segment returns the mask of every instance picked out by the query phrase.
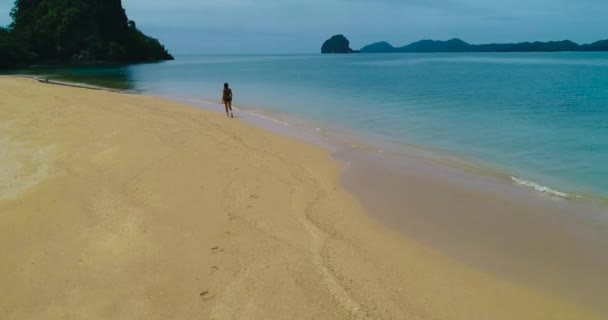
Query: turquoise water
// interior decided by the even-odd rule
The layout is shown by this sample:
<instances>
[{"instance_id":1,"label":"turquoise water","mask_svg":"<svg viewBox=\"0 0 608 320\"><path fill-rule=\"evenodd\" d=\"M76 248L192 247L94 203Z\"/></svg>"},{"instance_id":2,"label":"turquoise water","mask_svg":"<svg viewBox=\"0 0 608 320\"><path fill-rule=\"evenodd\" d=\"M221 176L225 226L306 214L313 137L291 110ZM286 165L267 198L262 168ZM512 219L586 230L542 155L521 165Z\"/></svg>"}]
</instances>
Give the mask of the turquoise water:
<instances>
[{"instance_id":1,"label":"turquoise water","mask_svg":"<svg viewBox=\"0 0 608 320\"><path fill-rule=\"evenodd\" d=\"M326 126L333 124L364 134L368 133L379 139L423 145L504 170L519 178L516 182L538 188L543 185L570 193L608 196L608 53L499 53L493 54L369 54L332 56L310 55L280 56L183 56L172 62L123 66L52 70L43 71L86 82L97 78L103 85L158 95L219 100L223 82L230 82L235 94L235 104L273 112L278 112L322 123Z\"/></svg>"}]
</instances>

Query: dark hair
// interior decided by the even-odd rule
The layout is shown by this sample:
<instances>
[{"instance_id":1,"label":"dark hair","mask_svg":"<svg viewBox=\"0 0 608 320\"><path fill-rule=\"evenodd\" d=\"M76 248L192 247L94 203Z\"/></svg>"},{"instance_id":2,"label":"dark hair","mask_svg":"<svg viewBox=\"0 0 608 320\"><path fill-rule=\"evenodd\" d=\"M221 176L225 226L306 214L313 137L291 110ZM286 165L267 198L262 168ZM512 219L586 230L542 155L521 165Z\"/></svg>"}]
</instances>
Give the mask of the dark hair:
<instances>
[{"instance_id":1,"label":"dark hair","mask_svg":"<svg viewBox=\"0 0 608 320\"><path fill-rule=\"evenodd\" d=\"M224 88L228 88L229 86L229 84L228 83L224 83Z\"/></svg>"}]
</instances>

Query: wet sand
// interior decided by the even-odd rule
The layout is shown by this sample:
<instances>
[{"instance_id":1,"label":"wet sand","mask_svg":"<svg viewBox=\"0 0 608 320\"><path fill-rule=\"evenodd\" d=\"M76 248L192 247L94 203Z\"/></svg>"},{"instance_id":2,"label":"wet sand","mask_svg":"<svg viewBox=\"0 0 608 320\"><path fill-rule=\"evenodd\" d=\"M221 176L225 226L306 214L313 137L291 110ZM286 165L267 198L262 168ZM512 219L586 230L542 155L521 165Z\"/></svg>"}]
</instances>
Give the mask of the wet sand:
<instances>
[{"instance_id":1,"label":"wet sand","mask_svg":"<svg viewBox=\"0 0 608 320\"><path fill-rule=\"evenodd\" d=\"M237 119L157 98L90 90L39 83L33 80L0 77L0 272L0 319L467 319L603 319L587 306L548 291L505 279L453 259L410 237L405 237L371 218L353 196L344 190L340 182L342 168L324 149L262 130ZM405 211L418 210L414 204L406 204Z\"/></svg>"},{"instance_id":2,"label":"wet sand","mask_svg":"<svg viewBox=\"0 0 608 320\"><path fill-rule=\"evenodd\" d=\"M370 213L391 228L434 248L464 263L486 271L508 281L513 281L544 289L593 308L608 318L608 252L608 211L604 204L578 200L558 198L512 185L503 180L415 155L415 150L411 156L383 154L352 149L343 149L333 155L350 163L343 177L346 187L361 199Z\"/></svg>"}]
</instances>

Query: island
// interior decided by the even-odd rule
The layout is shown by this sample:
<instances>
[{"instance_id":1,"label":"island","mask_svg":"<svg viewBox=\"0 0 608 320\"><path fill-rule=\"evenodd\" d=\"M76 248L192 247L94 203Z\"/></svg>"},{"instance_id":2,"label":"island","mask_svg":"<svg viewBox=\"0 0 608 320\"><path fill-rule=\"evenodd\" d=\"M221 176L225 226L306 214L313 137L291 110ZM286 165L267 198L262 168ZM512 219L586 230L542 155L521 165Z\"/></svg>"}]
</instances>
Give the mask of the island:
<instances>
[{"instance_id":1,"label":"island","mask_svg":"<svg viewBox=\"0 0 608 320\"><path fill-rule=\"evenodd\" d=\"M129 20L120 0L77 0L71 1L55 0L35 1L17 0L11 12L13 23L6 28L0 28L0 68L24 66L33 64L107 62L143 62L165 60L171 60L174 58L159 41L146 35L138 29L134 21Z\"/></svg>"},{"instance_id":2,"label":"island","mask_svg":"<svg viewBox=\"0 0 608 320\"><path fill-rule=\"evenodd\" d=\"M394 47L387 42L379 42L368 45L362 48L359 52L366 53L393 53L397 52L410 53L415 53L452 52L456 53L461 52L551 52L574 51L608 51L608 40L599 41L589 44L580 45L570 40L542 42L541 41L516 43L497 43L476 45L468 43L460 39L456 38L447 41L425 40L418 41L402 47Z\"/></svg>"},{"instance_id":3,"label":"island","mask_svg":"<svg viewBox=\"0 0 608 320\"><path fill-rule=\"evenodd\" d=\"M338 34L333 36L322 44L321 52L324 54L335 54L337 53L342 54L355 53L358 52L350 48L350 43L348 39L342 34Z\"/></svg>"}]
</instances>

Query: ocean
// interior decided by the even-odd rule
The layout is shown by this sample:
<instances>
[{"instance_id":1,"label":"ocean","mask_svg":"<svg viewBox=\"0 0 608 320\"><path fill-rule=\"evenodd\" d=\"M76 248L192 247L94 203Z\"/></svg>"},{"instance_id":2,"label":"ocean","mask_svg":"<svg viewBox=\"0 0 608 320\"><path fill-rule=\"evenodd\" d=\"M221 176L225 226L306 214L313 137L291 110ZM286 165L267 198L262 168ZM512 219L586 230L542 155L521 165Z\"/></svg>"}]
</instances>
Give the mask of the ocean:
<instances>
[{"instance_id":1,"label":"ocean","mask_svg":"<svg viewBox=\"0 0 608 320\"><path fill-rule=\"evenodd\" d=\"M459 54L367 54L345 55L208 55L177 56L177 61L148 64L70 68L36 69L28 71L59 79L94 84L118 89L199 102L220 100L223 82L229 82L234 92L235 104L240 110L253 112L291 124L291 119L298 119L313 132L334 132L350 133L381 149L414 146L459 159L469 164L501 172L515 184L559 197L581 197L608 198L608 53L465 53Z\"/></svg>"}]
</instances>

